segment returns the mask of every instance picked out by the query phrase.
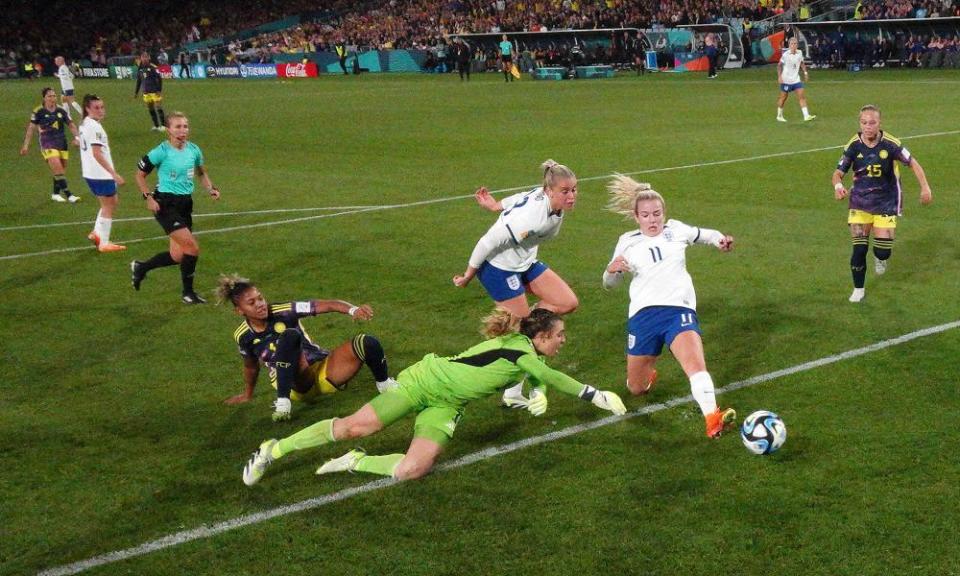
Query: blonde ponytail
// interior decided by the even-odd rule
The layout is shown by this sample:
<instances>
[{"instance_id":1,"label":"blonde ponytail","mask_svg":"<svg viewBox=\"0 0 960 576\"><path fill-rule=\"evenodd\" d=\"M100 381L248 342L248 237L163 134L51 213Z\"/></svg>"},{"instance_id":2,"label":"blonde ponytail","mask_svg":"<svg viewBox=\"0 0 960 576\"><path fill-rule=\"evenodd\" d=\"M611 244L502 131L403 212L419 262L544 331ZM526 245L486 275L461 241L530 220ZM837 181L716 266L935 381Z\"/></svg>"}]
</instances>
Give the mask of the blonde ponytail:
<instances>
[{"instance_id":1,"label":"blonde ponytail","mask_svg":"<svg viewBox=\"0 0 960 576\"><path fill-rule=\"evenodd\" d=\"M616 174L611 182L607 186L610 198L607 205L607 209L612 212L623 215L629 219L633 220L638 202L645 200L657 200L665 210L665 202L662 196L652 188L649 183L640 183L629 177L621 174Z\"/></svg>"},{"instance_id":2,"label":"blonde ponytail","mask_svg":"<svg viewBox=\"0 0 960 576\"><path fill-rule=\"evenodd\" d=\"M559 163L549 158L540 165L543 175L543 185L544 189L553 188L558 181L577 177L572 170L566 166Z\"/></svg>"}]
</instances>

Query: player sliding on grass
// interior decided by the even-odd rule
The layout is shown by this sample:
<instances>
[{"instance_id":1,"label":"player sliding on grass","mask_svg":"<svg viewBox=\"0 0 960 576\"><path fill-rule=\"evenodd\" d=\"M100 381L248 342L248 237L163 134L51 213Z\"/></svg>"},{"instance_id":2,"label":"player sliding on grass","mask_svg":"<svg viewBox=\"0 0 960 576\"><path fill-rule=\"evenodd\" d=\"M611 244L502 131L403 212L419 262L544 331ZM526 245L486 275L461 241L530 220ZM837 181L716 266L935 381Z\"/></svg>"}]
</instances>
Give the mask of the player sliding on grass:
<instances>
[{"instance_id":1,"label":"player sliding on grass","mask_svg":"<svg viewBox=\"0 0 960 576\"><path fill-rule=\"evenodd\" d=\"M300 318L331 312L338 312L359 320L369 320L374 316L370 305L355 306L342 300L311 300L269 304L251 280L234 275L220 275L217 293L220 302L231 301L237 314L245 318L233 334L243 360L243 376L245 391L226 400L226 404L240 404L251 400L259 374L261 362L268 367L271 384L277 391L273 421L289 420L291 413L291 400L311 402L321 395L332 394L344 388L365 363L374 375L380 392L397 385L389 376L387 363L381 343L373 336L361 333L331 351L321 348L312 341L300 322Z\"/></svg>"},{"instance_id":2,"label":"player sliding on grass","mask_svg":"<svg viewBox=\"0 0 960 576\"><path fill-rule=\"evenodd\" d=\"M270 464L289 453L330 443L372 435L411 413L416 413L413 438L406 453L371 457L358 448L326 463L317 470L317 474L345 471L368 472L404 480L422 477L430 471L444 447L452 437L469 401L485 397L527 376L536 385L527 408L533 415L542 415L547 409L546 386L591 402L596 406L621 416L627 410L616 393L597 390L548 367L540 356L554 356L566 340L564 324L560 316L546 309L538 309L519 321L504 310L497 310L485 320L485 334L491 338L455 356L444 358L431 353L398 375L399 386L379 395L348 417L323 420L284 439L264 441L243 469L244 484L252 485L259 481Z\"/></svg>"},{"instance_id":3,"label":"player sliding on grass","mask_svg":"<svg viewBox=\"0 0 960 576\"><path fill-rule=\"evenodd\" d=\"M676 220L665 221L665 206L663 198L647 184L637 182L627 176L617 176L609 185L611 200L608 206L610 210L634 219L640 228L620 236L611 260L603 274L603 287L609 289L619 285L625 272L631 272L627 349L627 387L635 395L645 394L650 390L656 378L655 366L664 344L668 346L689 379L692 393L706 420L707 437L718 437L726 426L737 417L733 409L722 410L717 407L713 380L706 368L696 309L696 298L692 280L685 267L685 249L693 243L713 245L725 253L733 249L734 238L714 230L692 227Z\"/></svg>"},{"instance_id":4,"label":"player sliding on grass","mask_svg":"<svg viewBox=\"0 0 960 576\"><path fill-rule=\"evenodd\" d=\"M577 196L577 179L571 169L552 160L547 160L541 166L543 173L543 185L530 191L514 195L498 202L482 186L475 194L478 203L489 210L502 213L476 245L470 257L464 274L453 277L453 284L463 288L476 276L498 306L519 318L527 317L531 310L525 293L527 289L540 298L535 307L565 314L575 311L579 304L576 295L562 278L537 258L539 244L556 236L559 232L565 212L574 208ZM523 385L520 383L504 392L503 401L507 406L524 407L527 401L522 394Z\"/></svg>"}]
</instances>

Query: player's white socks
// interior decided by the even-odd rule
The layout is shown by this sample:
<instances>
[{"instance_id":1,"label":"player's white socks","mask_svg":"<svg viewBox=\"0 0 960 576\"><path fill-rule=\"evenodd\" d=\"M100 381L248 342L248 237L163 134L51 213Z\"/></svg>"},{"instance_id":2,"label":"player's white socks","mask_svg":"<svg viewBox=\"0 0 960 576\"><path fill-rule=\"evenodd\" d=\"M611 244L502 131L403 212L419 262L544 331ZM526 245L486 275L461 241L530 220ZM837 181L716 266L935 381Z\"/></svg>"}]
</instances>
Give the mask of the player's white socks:
<instances>
[{"instance_id":1,"label":"player's white socks","mask_svg":"<svg viewBox=\"0 0 960 576\"><path fill-rule=\"evenodd\" d=\"M83 111L79 103L75 101L71 101L71 105L76 112L82 115Z\"/></svg>"},{"instance_id":2,"label":"player's white socks","mask_svg":"<svg viewBox=\"0 0 960 576\"><path fill-rule=\"evenodd\" d=\"M112 224L112 218L106 218L101 215L102 211L98 213L94 228L94 232L99 236L101 244L105 244L109 243Z\"/></svg>"},{"instance_id":3,"label":"player's white socks","mask_svg":"<svg viewBox=\"0 0 960 576\"><path fill-rule=\"evenodd\" d=\"M689 380L692 394L695 400L699 406L704 416L716 411L717 409L714 384L709 373L705 371L701 371L692 375Z\"/></svg>"},{"instance_id":4,"label":"player's white socks","mask_svg":"<svg viewBox=\"0 0 960 576\"><path fill-rule=\"evenodd\" d=\"M783 118L783 109L782 107L778 107L777 110L777 117L779 118Z\"/></svg>"},{"instance_id":5,"label":"player's white socks","mask_svg":"<svg viewBox=\"0 0 960 576\"><path fill-rule=\"evenodd\" d=\"M809 118L810 116L809 112L807 107L802 107L802 111L804 118Z\"/></svg>"}]
</instances>

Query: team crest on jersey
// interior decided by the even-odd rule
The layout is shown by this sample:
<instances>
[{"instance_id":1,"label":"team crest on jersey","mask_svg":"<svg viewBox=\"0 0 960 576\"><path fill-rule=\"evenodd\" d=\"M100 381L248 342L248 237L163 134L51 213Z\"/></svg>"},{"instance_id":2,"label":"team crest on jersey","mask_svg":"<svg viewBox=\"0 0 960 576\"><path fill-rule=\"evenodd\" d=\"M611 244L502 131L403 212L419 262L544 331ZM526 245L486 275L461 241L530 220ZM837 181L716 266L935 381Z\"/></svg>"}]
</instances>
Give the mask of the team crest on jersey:
<instances>
[{"instance_id":1,"label":"team crest on jersey","mask_svg":"<svg viewBox=\"0 0 960 576\"><path fill-rule=\"evenodd\" d=\"M673 239L673 235L672 231L668 229L664 229L664 238L668 241L672 241Z\"/></svg>"},{"instance_id":2,"label":"team crest on jersey","mask_svg":"<svg viewBox=\"0 0 960 576\"><path fill-rule=\"evenodd\" d=\"M281 333L285 331L286 327L284 323L282 322L276 322L274 326L274 331L277 333Z\"/></svg>"},{"instance_id":3,"label":"team crest on jersey","mask_svg":"<svg viewBox=\"0 0 960 576\"><path fill-rule=\"evenodd\" d=\"M887 150L881 150L879 154L880 159L884 159L888 158L889 155Z\"/></svg>"},{"instance_id":4,"label":"team crest on jersey","mask_svg":"<svg viewBox=\"0 0 960 576\"><path fill-rule=\"evenodd\" d=\"M634 334L629 334L628 337L628 349L630 349L634 348L636 342L636 338Z\"/></svg>"},{"instance_id":5,"label":"team crest on jersey","mask_svg":"<svg viewBox=\"0 0 960 576\"><path fill-rule=\"evenodd\" d=\"M512 290L517 290L521 287L521 282L519 276L514 274L507 277L507 283L508 287Z\"/></svg>"},{"instance_id":6,"label":"team crest on jersey","mask_svg":"<svg viewBox=\"0 0 960 576\"><path fill-rule=\"evenodd\" d=\"M542 201L544 198L544 196L543 192L539 192L534 196L534 200L537 201Z\"/></svg>"},{"instance_id":7,"label":"team crest on jersey","mask_svg":"<svg viewBox=\"0 0 960 576\"><path fill-rule=\"evenodd\" d=\"M863 159L863 155L862 153L858 153L856 158L859 159Z\"/></svg>"}]
</instances>

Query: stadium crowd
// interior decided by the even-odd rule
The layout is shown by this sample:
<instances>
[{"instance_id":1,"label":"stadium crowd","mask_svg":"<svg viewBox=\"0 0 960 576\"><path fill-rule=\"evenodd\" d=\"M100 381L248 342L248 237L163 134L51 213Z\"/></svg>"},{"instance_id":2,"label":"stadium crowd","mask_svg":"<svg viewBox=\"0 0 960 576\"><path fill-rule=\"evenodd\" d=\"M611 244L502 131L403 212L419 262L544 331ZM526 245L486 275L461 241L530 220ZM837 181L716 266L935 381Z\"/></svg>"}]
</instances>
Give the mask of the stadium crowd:
<instances>
[{"instance_id":1,"label":"stadium crowd","mask_svg":"<svg viewBox=\"0 0 960 576\"><path fill-rule=\"evenodd\" d=\"M859 2L855 10L856 19L869 20L919 18L956 17L960 17L960 0L872 0L874 1Z\"/></svg>"},{"instance_id":2,"label":"stadium crowd","mask_svg":"<svg viewBox=\"0 0 960 576\"><path fill-rule=\"evenodd\" d=\"M334 51L337 42L359 51L381 49L424 49L434 51L439 62L444 60L448 35L458 33L487 33L630 27L654 30L686 24L715 22L722 18L741 18L748 21L762 20L800 5L798 0L396 0L357 3L344 0L265 0L244 6L244 10L223 10L214 0L202 0L186 5L167 0L145 3L134 12L119 0L103 0L96 11L85 11L70 20L74 25L54 29L34 16L28 0L13 0L14 7L0 23L0 75L28 64L38 73L51 70L53 56L64 53L70 60L85 60L105 66L112 57L130 57L144 50L157 55L160 64L177 59L173 51L186 44L202 40L226 38L213 57L222 62L269 62L279 53ZM817 38L815 61L819 66L844 61L848 55L865 59L887 60L904 55L914 65L949 63L957 47L954 39L934 37L909 37L859 42L855 39ZM924 18L960 15L960 0L868 0L857 3L855 13L857 19ZM302 17L298 25L241 39L237 33L293 15ZM65 0L52 0L45 5L53 13L76 13ZM551 60L550 47L544 46L542 55L530 54L533 60ZM477 58L483 61L490 55L478 53ZM881 52L889 58L873 57Z\"/></svg>"},{"instance_id":3,"label":"stadium crowd","mask_svg":"<svg viewBox=\"0 0 960 576\"><path fill-rule=\"evenodd\" d=\"M829 34L812 34L809 50L813 68L842 68L852 64L861 68L872 67L878 68L893 65L903 67L942 68L960 68L960 33L950 36L911 34L901 29L892 35L862 36L859 32L851 33L838 30Z\"/></svg>"},{"instance_id":4,"label":"stadium crowd","mask_svg":"<svg viewBox=\"0 0 960 576\"><path fill-rule=\"evenodd\" d=\"M168 53L187 43L213 38L226 38L264 23L299 14L308 16L303 24L283 31L266 33L243 41L227 41L226 58L269 59L270 54L330 49L338 40L360 49L422 48L435 45L447 34L461 32L501 32L633 26L642 28L713 22L722 17L766 18L782 10L783 0L648 0L633 2L626 0L395 0L360 3L338 0L266 0L245 5L243 10L223 10L214 0L201 0L188 5L162 0L143 4L134 12L121 0L103 0L96 11L77 12L64 0L52 0L44 6L53 13L72 13L71 26L53 28L37 18L27 0L13 0L15 5L0 24L1 52L6 59L20 63L37 62L46 70L56 52L104 66L113 57L131 56L145 50L152 53ZM325 16L319 21L314 21L319 13Z\"/></svg>"}]
</instances>

